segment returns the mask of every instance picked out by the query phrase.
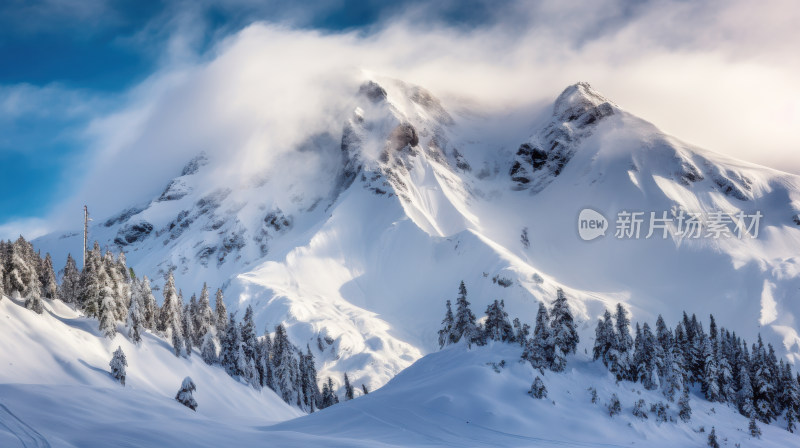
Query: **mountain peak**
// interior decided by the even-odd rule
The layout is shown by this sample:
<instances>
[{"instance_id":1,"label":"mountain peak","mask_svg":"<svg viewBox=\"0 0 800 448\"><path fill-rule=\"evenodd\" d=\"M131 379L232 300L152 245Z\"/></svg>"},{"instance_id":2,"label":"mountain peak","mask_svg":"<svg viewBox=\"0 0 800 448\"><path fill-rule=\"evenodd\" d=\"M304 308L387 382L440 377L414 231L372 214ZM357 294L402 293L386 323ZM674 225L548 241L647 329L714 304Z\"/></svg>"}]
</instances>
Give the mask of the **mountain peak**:
<instances>
[{"instance_id":1,"label":"mountain peak","mask_svg":"<svg viewBox=\"0 0 800 448\"><path fill-rule=\"evenodd\" d=\"M569 86L559 95L555 102L553 113L560 121L565 122L575 121L588 111L598 108L610 112L616 105L592 88L590 84L586 82L579 82Z\"/></svg>"}]
</instances>

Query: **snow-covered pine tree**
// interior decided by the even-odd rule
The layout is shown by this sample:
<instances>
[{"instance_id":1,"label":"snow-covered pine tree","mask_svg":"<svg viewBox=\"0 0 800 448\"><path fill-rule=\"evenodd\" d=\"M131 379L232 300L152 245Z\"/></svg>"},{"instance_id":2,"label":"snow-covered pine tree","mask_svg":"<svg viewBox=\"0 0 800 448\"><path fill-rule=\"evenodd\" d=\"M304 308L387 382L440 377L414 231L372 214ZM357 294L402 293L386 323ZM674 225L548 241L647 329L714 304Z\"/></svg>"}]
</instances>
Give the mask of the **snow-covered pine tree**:
<instances>
[{"instance_id":1,"label":"snow-covered pine tree","mask_svg":"<svg viewBox=\"0 0 800 448\"><path fill-rule=\"evenodd\" d=\"M487 340L492 340L504 342L512 342L514 338L513 328L509 320L507 312L504 309L504 301L495 300L486 308L486 319L484 327L484 338Z\"/></svg>"},{"instance_id":2,"label":"snow-covered pine tree","mask_svg":"<svg viewBox=\"0 0 800 448\"><path fill-rule=\"evenodd\" d=\"M308 345L306 355L302 357L303 363L303 368L301 369L302 379L301 385L303 390L304 403L305 407L309 412L313 412L320 407L320 392L317 381L317 373L314 361L314 359L309 347Z\"/></svg>"},{"instance_id":3,"label":"snow-covered pine tree","mask_svg":"<svg viewBox=\"0 0 800 448\"><path fill-rule=\"evenodd\" d=\"M115 282L118 314L118 320L124 320L128 313L128 306L130 302L131 293L131 281L130 272L127 266L125 254L120 252L116 261L111 261L108 268L113 272Z\"/></svg>"},{"instance_id":4,"label":"snow-covered pine tree","mask_svg":"<svg viewBox=\"0 0 800 448\"><path fill-rule=\"evenodd\" d=\"M120 346L114 351L110 364L111 372L112 377L122 385L125 386L126 380L126 368L128 365L126 357Z\"/></svg>"},{"instance_id":5,"label":"snow-covered pine tree","mask_svg":"<svg viewBox=\"0 0 800 448\"><path fill-rule=\"evenodd\" d=\"M201 342L197 333L198 321L198 303L196 294L192 294L192 295L188 303L185 307L184 311L188 313L191 323L192 333L186 335L187 339L191 339L192 346L199 346Z\"/></svg>"},{"instance_id":6,"label":"snow-covered pine tree","mask_svg":"<svg viewBox=\"0 0 800 448\"><path fill-rule=\"evenodd\" d=\"M786 426L788 431L793 433L795 431L797 422L800 415L800 386L794 376L789 363L785 363L782 368L781 383L781 392L779 400L782 408L785 413Z\"/></svg>"},{"instance_id":7,"label":"snow-covered pine tree","mask_svg":"<svg viewBox=\"0 0 800 448\"><path fill-rule=\"evenodd\" d=\"M275 389L271 357L272 355L272 341L269 332L266 328L260 342L260 351L259 366L262 376L262 384L267 387L273 390ZM313 386L317 392L317 407L319 402L319 391L316 378L316 370L314 367L314 382ZM313 357L311 362L313 366Z\"/></svg>"},{"instance_id":8,"label":"snow-covered pine tree","mask_svg":"<svg viewBox=\"0 0 800 448\"><path fill-rule=\"evenodd\" d=\"M775 419L773 405L774 395L773 374L760 333L758 339L758 345L753 344L753 357L751 367L753 390L753 400L756 417L761 421L768 424Z\"/></svg>"},{"instance_id":9,"label":"snow-covered pine tree","mask_svg":"<svg viewBox=\"0 0 800 448\"><path fill-rule=\"evenodd\" d=\"M637 334L636 349L634 356L636 363L637 379L642 382L645 389L652 390L659 388L661 382L658 374L660 367L664 364L663 355L660 348L656 342L655 336L651 332L649 325L645 322L642 327L641 334L639 336L639 327L637 323Z\"/></svg>"},{"instance_id":10,"label":"snow-covered pine tree","mask_svg":"<svg viewBox=\"0 0 800 448\"><path fill-rule=\"evenodd\" d=\"M187 357L191 356L193 345L192 335L194 334L193 322L193 318L191 309L191 305L187 304L188 305L184 305L182 313L182 332L184 336L184 346L185 354Z\"/></svg>"},{"instance_id":11,"label":"snow-covered pine tree","mask_svg":"<svg viewBox=\"0 0 800 448\"><path fill-rule=\"evenodd\" d=\"M58 298L58 287L51 257L48 252L41 264L39 274L39 279L41 286L43 299L54 300Z\"/></svg>"},{"instance_id":12,"label":"snow-covered pine tree","mask_svg":"<svg viewBox=\"0 0 800 448\"><path fill-rule=\"evenodd\" d=\"M216 329L212 329L205 333L201 346L201 356L205 363L210 365L215 364L219 361L218 354L219 350L215 335Z\"/></svg>"},{"instance_id":13,"label":"snow-covered pine tree","mask_svg":"<svg viewBox=\"0 0 800 448\"><path fill-rule=\"evenodd\" d=\"M643 420L648 418L645 400L640 398L635 404L632 413L634 416Z\"/></svg>"},{"instance_id":14,"label":"snow-covered pine tree","mask_svg":"<svg viewBox=\"0 0 800 448\"><path fill-rule=\"evenodd\" d=\"M38 277L33 277L28 285L28 289L24 292L25 300L24 307L38 314L42 314L44 310L41 294L42 290Z\"/></svg>"},{"instance_id":15,"label":"snow-covered pine tree","mask_svg":"<svg viewBox=\"0 0 800 448\"><path fill-rule=\"evenodd\" d=\"M347 373L345 371L344 375L345 395L345 400L352 400L354 397L354 390L351 384L350 383Z\"/></svg>"},{"instance_id":16,"label":"snow-covered pine tree","mask_svg":"<svg viewBox=\"0 0 800 448\"><path fill-rule=\"evenodd\" d=\"M552 369L557 372L563 371L566 366L566 355L575 353L579 338L575 326L574 319L568 305L566 296L562 289L559 287L551 312L551 329L553 349Z\"/></svg>"},{"instance_id":17,"label":"snow-covered pine tree","mask_svg":"<svg viewBox=\"0 0 800 448\"><path fill-rule=\"evenodd\" d=\"M6 267L7 271L8 295L27 296L30 290L35 289L30 286L34 279L38 281L37 264L30 254L29 243L21 236L11 245L10 255Z\"/></svg>"},{"instance_id":18,"label":"snow-covered pine tree","mask_svg":"<svg viewBox=\"0 0 800 448\"><path fill-rule=\"evenodd\" d=\"M257 339L254 320L254 313L251 305L247 306L242 322L241 335L243 348L246 359L256 361L257 343Z\"/></svg>"},{"instance_id":19,"label":"snow-covered pine tree","mask_svg":"<svg viewBox=\"0 0 800 448\"><path fill-rule=\"evenodd\" d=\"M610 312L606 310L602 319L599 319L595 331L595 341L593 347L593 359L596 360L600 359L606 367L610 366L611 360L614 355L612 352L616 346L616 339L614 331L614 326Z\"/></svg>"},{"instance_id":20,"label":"snow-covered pine tree","mask_svg":"<svg viewBox=\"0 0 800 448\"><path fill-rule=\"evenodd\" d=\"M480 336L476 322L476 318L470 308L470 304L467 298L467 291L464 283L462 280L459 287L459 294L456 301L456 310L453 336L454 334L454 343L464 339L469 347L474 343L480 343Z\"/></svg>"},{"instance_id":21,"label":"snow-covered pine tree","mask_svg":"<svg viewBox=\"0 0 800 448\"><path fill-rule=\"evenodd\" d=\"M77 268L75 261L72 256L68 254L66 263L63 272L62 281L59 290L59 296L64 303L72 304L76 304L78 301L80 286L80 273Z\"/></svg>"},{"instance_id":22,"label":"snow-covered pine tree","mask_svg":"<svg viewBox=\"0 0 800 448\"><path fill-rule=\"evenodd\" d=\"M450 300L446 300L446 313L444 318L442 322L442 326L438 332L438 340L440 348L453 342L454 318L452 311L451 304Z\"/></svg>"},{"instance_id":23,"label":"snow-covered pine tree","mask_svg":"<svg viewBox=\"0 0 800 448\"><path fill-rule=\"evenodd\" d=\"M335 391L335 388L331 377L327 377L327 382L323 385L322 398L322 402L320 408L323 409L333 405L339 403L338 397Z\"/></svg>"},{"instance_id":24,"label":"snow-covered pine tree","mask_svg":"<svg viewBox=\"0 0 800 448\"><path fill-rule=\"evenodd\" d=\"M176 321L180 322L178 310L180 305L177 290L175 285L174 276L171 270L167 274L163 291L164 298L161 307L156 330L167 333L175 325Z\"/></svg>"},{"instance_id":25,"label":"snow-covered pine tree","mask_svg":"<svg viewBox=\"0 0 800 448\"><path fill-rule=\"evenodd\" d=\"M519 318L514 318L512 325L514 329L514 340L518 343L523 347L525 347L530 333L530 327L527 323L523 324Z\"/></svg>"},{"instance_id":26,"label":"snow-covered pine tree","mask_svg":"<svg viewBox=\"0 0 800 448\"><path fill-rule=\"evenodd\" d=\"M610 417L612 417L621 413L621 405L617 395L613 393L607 406L607 410Z\"/></svg>"},{"instance_id":27,"label":"snow-covered pine tree","mask_svg":"<svg viewBox=\"0 0 800 448\"><path fill-rule=\"evenodd\" d=\"M93 249L86 252L86 261L81 273L79 288L79 306L88 317L99 317L100 301L100 292L103 286L100 281L100 276L101 270L100 261L101 257L99 243L95 242Z\"/></svg>"},{"instance_id":28,"label":"snow-covered pine tree","mask_svg":"<svg viewBox=\"0 0 800 448\"><path fill-rule=\"evenodd\" d=\"M116 335L116 303L113 289L110 282L107 278L108 274L105 270L100 270L98 277L98 282L101 286L98 299L99 303L98 310L99 328L105 337L112 338Z\"/></svg>"},{"instance_id":29,"label":"snow-covered pine tree","mask_svg":"<svg viewBox=\"0 0 800 448\"><path fill-rule=\"evenodd\" d=\"M540 376L536 376L536 377L528 393L532 397L536 399L542 399L547 398L547 390Z\"/></svg>"},{"instance_id":30,"label":"snow-covered pine tree","mask_svg":"<svg viewBox=\"0 0 800 448\"><path fill-rule=\"evenodd\" d=\"M157 322L160 311L155 298L152 292L149 279L145 274L139 283L139 295L142 306L142 309L145 326L147 328L154 331L157 329Z\"/></svg>"},{"instance_id":31,"label":"snow-covered pine tree","mask_svg":"<svg viewBox=\"0 0 800 448\"><path fill-rule=\"evenodd\" d=\"M753 398L752 382L750 378L749 367L745 365L741 365L739 373L739 387L737 399L737 406L741 414L747 417L753 417L755 413Z\"/></svg>"},{"instance_id":32,"label":"snow-covered pine tree","mask_svg":"<svg viewBox=\"0 0 800 448\"><path fill-rule=\"evenodd\" d=\"M195 316L195 330L198 340L201 344L205 338L205 335L215 327L214 322L214 314L210 304L209 291L207 285L204 283L197 306L197 312Z\"/></svg>"},{"instance_id":33,"label":"snow-covered pine tree","mask_svg":"<svg viewBox=\"0 0 800 448\"><path fill-rule=\"evenodd\" d=\"M128 313L126 323L127 337L136 345L141 345L141 334L143 331L143 325L142 327L143 318L138 298L134 295L131 295L130 304L128 308Z\"/></svg>"},{"instance_id":34,"label":"snow-covered pine tree","mask_svg":"<svg viewBox=\"0 0 800 448\"><path fill-rule=\"evenodd\" d=\"M720 448L720 446L717 440L715 429L712 425L712 429L708 437L708 446L712 448Z\"/></svg>"},{"instance_id":35,"label":"snow-covered pine tree","mask_svg":"<svg viewBox=\"0 0 800 448\"><path fill-rule=\"evenodd\" d=\"M608 369L617 376L617 380L631 379L632 363L632 353L633 341L630 335L630 321L626 310L621 304L617 304L617 309L615 315L615 356Z\"/></svg>"},{"instance_id":36,"label":"snow-covered pine tree","mask_svg":"<svg viewBox=\"0 0 800 448\"><path fill-rule=\"evenodd\" d=\"M551 368L553 360L553 346L549 316L548 312L544 304L540 302L533 334L528 343L522 355L523 359L528 360L534 368L538 369Z\"/></svg>"},{"instance_id":37,"label":"snow-covered pine tree","mask_svg":"<svg viewBox=\"0 0 800 448\"><path fill-rule=\"evenodd\" d=\"M716 338L705 338L703 342L704 344L703 356L704 374L701 382L702 390L707 400L713 402L720 401L719 372L715 344Z\"/></svg>"},{"instance_id":38,"label":"snow-covered pine tree","mask_svg":"<svg viewBox=\"0 0 800 448\"><path fill-rule=\"evenodd\" d=\"M228 316L226 306L225 306L223 294L221 289L218 289L216 293L215 304L215 323L216 327L220 333L228 327Z\"/></svg>"},{"instance_id":39,"label":"snow-covered pine tree","mask_svg":"<svg viewBox=\"0 0 800 448\"><path fill-rule=\"evenodd\" d=\"M241 345L241 338L238 325L233 314L226 318L227 323L227 327L220 337L220 352L219 359L222 366L230 376L239 376L243 374L239 367L238 353Z\"/></svg>"},{"instance_id":40,"label":"snow-covered pine tree","mask_svg":"<svg viewBox=\"0 0 800 448\"><path fill-rule=\"evenodd\" d=\"M194 411L196 411L198 405L196 401L193 396L193 392L196 391L196 386L192 379L187 376L182 382L180 389L176 395L175 400Z\"/></svg>"},{"instance_id":41,"label":"snow-covered pine tree","mask_svg":"<svg viewBox=\"0 0 800 448\"><path fill-rule=\"evenodd\" d=\"M363 395L365 395L369 394L369 391L366 385L362 383L362 389Z\"/></svg>"},{"instance_id":42,"label":"snow-covered pine tree","mask_svg":"<svg viewBox=\"0 0 800 448\"><path fill-rule=\"evenodd\" d=\"M756 421L756 417L752 416L750 419L749 423L748 428L750 434L752 438L760 439L760 438L762 434L760 429Z\"/></svg>"},{"instance_id":43,"label":"snow-covered pine tree","mask_svg":"<svg viewBox=\"0 0 800 448\"><path fill-rule=\"evenodd\" d=\"M684 422L688 422L691 418L692 411L690 403L689 392L688 385L684 387L681 397L678 401L679 418Z\"/></svg>"},{"instance_id":44,"label":"snow-covered pine tree","mask_svg":"<svg viewBox=\"0 0 800 448\"><path fill-rule=\"evenodd\" d=\"M291 362L293 357L293 347L289 341L283 323L276 326L272 347L273 349L273 373L275 386L275 390L288 404L294 394Z\"/></svg>"}]
</instances>

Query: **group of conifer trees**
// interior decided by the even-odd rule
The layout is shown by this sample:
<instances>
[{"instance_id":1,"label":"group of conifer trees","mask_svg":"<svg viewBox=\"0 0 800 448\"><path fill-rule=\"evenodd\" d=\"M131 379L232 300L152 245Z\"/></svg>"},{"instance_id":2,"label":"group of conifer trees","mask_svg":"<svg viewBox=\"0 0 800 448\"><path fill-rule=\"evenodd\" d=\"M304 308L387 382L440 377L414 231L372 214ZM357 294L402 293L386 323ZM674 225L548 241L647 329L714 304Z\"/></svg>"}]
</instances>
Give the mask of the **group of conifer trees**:
<instances>
[{"instance_id":1,"label":"group of conifer trees","mask_svg":"<svg viewBox=\"0 0 800 448\"><path fill-rule=\"evenodd\" d=\"M23 237L12 243L0 241L0 299L4 295L25 298L25 307L41 314L44 310L42 299L61 300L97 320L104 336L112 338L118 333L118 323L124 322L125 336L138 346L146 330L164 337L171 342L175 356L190 357L196 347L205 363L220 366L230 375L256 388L269 387L288 403L310 412L339 402L333 379L329 377L320 390L313 356L308 345L305 353L290 342L283 324L277 325L273 336L266 330L259 338L256 333L253 309L248 307L241 322L237 323L234 313L227 313L221 289L216 291L215 308L211 308L209 288L204 283L199 299L194 294L185 305L181 291L177 289L171 270L166 276L161 307L156 301L147 276L138 277L127 267L124 252L115 257L111 251L102 252L97 241L87 253L85 266L81 271L69 254L58 285L49 253L43 259ZM353 399L355 392L345 373L345 399Z\"/></svg>"},{"instance_id":2,"label":"group of conifer trees","mask_svg":"<svg viewBox=\"0 0 800 448\"><path fill-rule=\"evenodd\" d=\"M614 317L608 309L597 325L593 354L594 360L601 360L619 380L641 382L646 389L653 390L661 389L670 402L680 393L683 400L688 400L689 385L697 385L707 401L725 403L737 408L742 415L751 419L750 432L757 432L756 420L767 423L783 418L789 431L794 432L800 413L800 377L793 374L790 364L778 359L771 344L765 346L760 335L757 342L749 348L746 341L724 328L718 328L712 314L707 333L694 314L690 317L684 311L682 320L671 330L660 315L657 319L655 333L646 322L641 327L637 322L632 339L629 319L625 308L618 304Z\"/></svg>"},{"instance_id":3,"label":"group of conifer trees","mask_svg":"<svg viewBox=\"0 0 800 448\"><path fill-rule=\"evenodd\" d=\"M463 280L459 287L455 315L450 301L446 301L446 314L438 334L440 347L464 340L468 344L484 345L489 341L517 343L524 347L522 358L528 361L537 369L547 369L559 372L566 368L566 356L571 353L575 353L579 339L573 316L567 302L567 298L562 289L558 289L556 298L550 310L542 303L540 303L532 336L530 333L530 325L521 323L517 317L512 322L504 308L504 302L495 300L486 308L486 318L480 325L471 310Z\"/></svg>"}]
</instances>

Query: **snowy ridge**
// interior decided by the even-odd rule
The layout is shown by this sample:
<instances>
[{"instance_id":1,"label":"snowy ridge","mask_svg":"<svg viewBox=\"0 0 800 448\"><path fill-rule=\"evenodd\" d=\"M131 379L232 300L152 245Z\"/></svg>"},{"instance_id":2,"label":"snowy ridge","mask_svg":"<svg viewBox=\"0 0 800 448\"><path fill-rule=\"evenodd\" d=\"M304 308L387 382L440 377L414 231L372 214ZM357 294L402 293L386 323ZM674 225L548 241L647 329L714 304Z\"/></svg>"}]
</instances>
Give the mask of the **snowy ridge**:
<instances>
[{"instance_id":1,"label":"snowy ridge","mask_svg":"<svg viewBox=\"0 0 800 448\"><path fill-rule=\"evenodd\" d=\"M90 236L105 245L122 245L136 271L155 278L174 266L177 283L187 298L205 282L224 287L230 311L253 305L259 330L284 321L296 346L310 345L320 364L320 377L348 372L355 383L377 388L421 356L434 350L443 299L454 297L458 281L465 280L475 311L482 311L493 299L504 299L510 315L532 322L539 300L549 304L560 286L572 297L584 344L591 344L595 319L617 302L625 303L636 319L652 321L659 312L669 321L678 320L677 309L694 309L700 316L711 314L752 341L759 332L792 360L800 354L797 320L800 304L793 299L800 284L800 217L800 181L796 176L737 161L692 146L664 134L580 82L566 89L542 119L455 114L426 90L398 81L374 78L354 94L350 116L341 117L342 134L314 134L291 155L309 163L288 182L280 176L281 159L272 171L234 183L215 181L220 161L201 157L191 162L156 199L93 225ZM663 239L617 240L612 235L587 243L576 236L577 213L587 206L603 213L612 224L618 211L670 212L676 210L763 213L758 239L699 240ZM49 235L34 242L38 248L52 253L58 267L68 252L80 252L79 234ZM316 344L320 335L335 341L328 347Z\"/></svg>"}]
</instances>

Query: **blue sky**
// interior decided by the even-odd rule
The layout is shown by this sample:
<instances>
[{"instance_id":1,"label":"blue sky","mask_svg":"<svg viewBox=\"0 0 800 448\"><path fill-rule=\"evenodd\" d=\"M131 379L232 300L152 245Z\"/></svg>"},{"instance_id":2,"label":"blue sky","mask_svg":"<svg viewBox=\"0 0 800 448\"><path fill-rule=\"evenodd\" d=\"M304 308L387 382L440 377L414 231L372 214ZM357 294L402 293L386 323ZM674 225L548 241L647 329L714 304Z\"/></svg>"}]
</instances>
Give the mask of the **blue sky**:
<instances>
[{"instance_id":1,"label":"blue sky","mask_svg":"<svg viewBox=\"0 0 800 448\"><path fill-rule=\"evenodd\" d=\"M81 134L87 119L114 105L116 96L142 81L157 69L163 56L163 47L172 35L170 17L179 14L190 14L196 33L191 49L199 54L220 37L232 33L254 21L261 20L286 23L296 27L334 32L357 29L369 32L370 27L419 2L343 1L320 2L316 5L292 6L279 2L233 2L125 1L32 1L12 1L0 3L0 62L0 91L7 103L18 87L46 88L53 91L37 102L35 110L10 111L8 106L0 117L0 164L3 168L0 183L0 222L45 214L74 184L85 167L84 152L86 143ZM453 25L475 26L486 20L484 1L442 3L437 9L437 19ZM75 102L91 102L93 110L74 110Z\"/></svg>"},{"instance_id":2,"label":"blue sky","mask_svg":"<svg viewBox=\"0 0 800 448\"><path fill-rule=\"evenodd\" d=\"M21 231L35 234L62 226L63 209L75 209L86 202L101 215L123 208L157 190L185 154L176 154L173 160L144 146L165 137L157 127L136 128L135 118L145 105L183 110L163 93L182 89L170 80L193 79L215 60L226 57L226 44L253 23L259 23L263 32L286 45L254 51L253 58L276 58L282 47L296 49L306 61L324 57L320 49L339 52L343 58L425 86L439 94L461 94L494 106L552 100L566 84L587 80L617 102L689 142L744 159L800 173L799 138L795 130L800 128L800 65L796 53L800 40L796 27L800 12L792 0L773 0L757 4L742 0L712 0L708 2L603 0L597 2L448 0L435 2L411 0L393 2L341 0L290 2L263 0L139 0L11 0L0 3L0 237L10 237ZM108 188L100 181L134 169L119 154L137 155L164 169ZM284 55L291 70L311 70L306 62ZM133 143L126 143L118 136L137 133ZM221 89L225 80L205 88Z\"/></svg>"}]
</instances>

